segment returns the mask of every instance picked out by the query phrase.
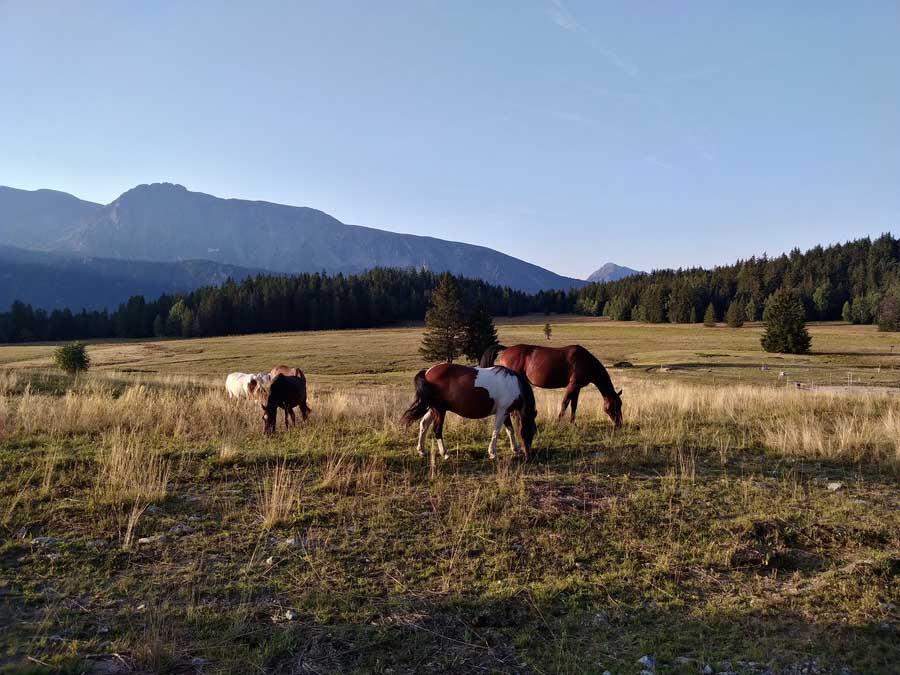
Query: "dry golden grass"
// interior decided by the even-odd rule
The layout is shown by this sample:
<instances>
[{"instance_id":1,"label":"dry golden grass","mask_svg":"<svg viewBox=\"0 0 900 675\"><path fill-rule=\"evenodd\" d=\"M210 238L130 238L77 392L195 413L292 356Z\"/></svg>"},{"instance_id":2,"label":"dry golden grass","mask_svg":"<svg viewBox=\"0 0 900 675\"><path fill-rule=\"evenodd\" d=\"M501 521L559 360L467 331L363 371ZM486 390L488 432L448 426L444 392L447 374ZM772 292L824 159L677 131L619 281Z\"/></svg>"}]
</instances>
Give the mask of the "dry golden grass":
<instances>
[{"instance_id":1,"label":"dry golden grass","mask_svg":"<svg viewBox=\"0 0 900 675\"><path fill-rule=\"evenodd\" d=\"M266 469L257 482L257 507L264 529L270 529L280 524L290 521L299 505L303 486L303 476L296 471L288 468L284 461Z\"/></svg>"},{"instance_id":2,"label":"dry golden grass","mask_svg":"<svg viewBox=\"0 0 900 675\"><path fill-rule=\"evenodd\" d=\"M170 462L163 458L160 453L145 446L143 440L134 434L118 429L106 435L101 449L97 455L97 472L94 483L94 495L98 502L114 504L147 504L165 499L171 470Z\"/></svg>"},{"instance_id":3,"label":"dry golden grass","mask_svg":"<svg viewBox=\"0 0 900 675\"><path fill-rule=\"evenodd\" d=\"M777 454L873 462L894 467L900 466L900 397L884 392L866 393L865 388L821 391L751 385L715 387L679 382L655 382L618 376L617 381L625 387L623 397L626 428L644 449L697 447L717 450L724 461L733 448L758 444ZM0 433L60 437L113 432L109 438L132 438L125 445L136 446L135 438L173 438L215 441L219 447L219 459L226 462L240 456L239 446L262 432L258 408L253 402L230 400L218 386L200 381L167 377L168 386L152 386L145 382L112 384L105 376L88 375L62 396L38 392L28 385L19 393L0 393ZM348 390L326 389L313 399L314 411L299 442L303 447L331 453L337 474L344 463L356 471L356 466L340 453L356 454L352 439L360 430L381 435L382 440L401 438L412 444L413 436L397 420L412 395L411 387L356 386ZM487 425L479 421L464 421L454 417L448 427L448 448L485 437ZM558 391L536 390L540 430L555 429L560 396ZM606 421L597 392L586 389L580 398L579 421ZM115 461L131 456L125 451L101 454L104 470L114 471ZM51 481L55 459L48 455L44 473ZM610 428L605 441L615 442Z\"/></svg>"}]
</instances>

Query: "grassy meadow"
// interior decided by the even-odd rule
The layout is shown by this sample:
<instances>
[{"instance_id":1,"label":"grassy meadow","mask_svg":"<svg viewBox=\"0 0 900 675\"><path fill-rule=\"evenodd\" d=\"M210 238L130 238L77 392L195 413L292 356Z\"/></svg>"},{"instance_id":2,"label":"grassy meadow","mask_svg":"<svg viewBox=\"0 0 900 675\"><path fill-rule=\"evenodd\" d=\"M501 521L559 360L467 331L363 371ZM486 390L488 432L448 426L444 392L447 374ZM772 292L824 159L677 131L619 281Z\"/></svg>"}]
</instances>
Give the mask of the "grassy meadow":
<instances>
[{"instance_id":1,"label":"grassy meadow","mask_svg":"<svg viewBox=\"0 0 900 675\"><path fill-rule=\"evenodd\" d=\"M489 423L449 417L444 438L452 457L431 470L414 452L416 430L397 421L412 396L411 376L420 368L421 327L91 344L92 372L73 380L50 368L52 345L0 346L0 672L355 673L371 672L662 673L896 673L900 666L900 337L866 326L812 325L813 353L804 357L764 354L759 347L760 329L623 323L575 317L551 317L553 346L581 342L608 365L625 360L633 367L609 369L615 384L623 389L625 427L617 432L601 412L597 391L583 391L577 425L554 423L562 392L537 390L539 425L534 454L526 464L512 457L504 436L495 463L486 459ZM226 398L222 381L229 371L265 371L277 363L301 366L308 375L312 417L306 425L264 439L259 406ZM500 321L501 342L543 342L544 316Z\"/></svg>"}]
</instances>

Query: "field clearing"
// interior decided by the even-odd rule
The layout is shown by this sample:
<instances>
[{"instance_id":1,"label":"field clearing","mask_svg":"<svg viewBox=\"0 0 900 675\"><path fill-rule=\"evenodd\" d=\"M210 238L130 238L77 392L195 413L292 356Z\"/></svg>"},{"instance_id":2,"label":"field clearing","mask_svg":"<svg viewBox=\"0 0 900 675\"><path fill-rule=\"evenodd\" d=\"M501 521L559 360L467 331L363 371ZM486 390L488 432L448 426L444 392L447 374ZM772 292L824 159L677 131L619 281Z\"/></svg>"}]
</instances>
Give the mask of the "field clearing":
<instances>
[{"instance_id":1,"label":"field clearing","mask_svg":"<svg viewBox=\"0 0 900 675\"><path fill-rule=\"evenodd\" d=\"M488 423L449 418L444 437L452 458L430 470L414 453L415 431L397 422L411 398L421 327L92 345L92 374L73 380L49 370L50 345L0 347L0 672L396 672L640 673L639 657L653 655L657 672L895 673L900 664L900 396L873 387L795 388L802 384L900 386L900 356L891 349L898 336L859 326L813 325L813 355L783 358L760 352L758 327L653 326L551 316L554 345L582 342L607 364L626 359L634 368L610 370L615 384L624 388L625 427L617 432L601 412L599 394L585 389L576 426L552 423L562 392L540 391L536 455L524 464L501 442L498 462L487 461ZM278 362L302 366L310 379L311 422L271 439L262 438L259 408L225 398L221 380L228 370L266 370ZM499 322L502 342L542 342L543 316Z\"/></svg>"}]
</instances>

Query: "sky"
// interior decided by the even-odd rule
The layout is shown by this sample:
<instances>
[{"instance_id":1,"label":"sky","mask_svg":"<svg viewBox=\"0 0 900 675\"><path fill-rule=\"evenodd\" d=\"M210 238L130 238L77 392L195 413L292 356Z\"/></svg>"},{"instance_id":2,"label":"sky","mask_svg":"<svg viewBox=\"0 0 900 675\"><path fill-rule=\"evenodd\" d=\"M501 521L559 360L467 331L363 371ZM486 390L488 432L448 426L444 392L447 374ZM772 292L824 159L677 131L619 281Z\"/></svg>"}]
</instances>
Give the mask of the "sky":
<instances>
[{"instance_id":1,"label":"sky","mask_svg":"<svg viewBox=\"0 0 900 675\"><path fill-rule=\"evenodd\" d=\"M349 223L486 245L570 276L583 277L608 260L640 269L721 264L740 258L900 231L900 2L603 2L588 0L452 0L277 2L59 2L0 0L0 184L27 189L52 188L106 204L136 184L166 181L211 194L315 207Z\"/></svg>"}]
</instances>

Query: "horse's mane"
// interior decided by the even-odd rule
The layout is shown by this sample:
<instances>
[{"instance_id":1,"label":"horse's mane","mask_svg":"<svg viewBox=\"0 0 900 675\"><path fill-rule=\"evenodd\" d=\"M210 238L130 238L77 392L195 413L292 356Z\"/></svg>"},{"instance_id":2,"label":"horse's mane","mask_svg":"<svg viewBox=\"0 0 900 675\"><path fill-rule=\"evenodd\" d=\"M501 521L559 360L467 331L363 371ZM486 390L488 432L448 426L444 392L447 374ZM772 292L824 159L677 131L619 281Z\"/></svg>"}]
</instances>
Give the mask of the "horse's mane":
<instances>
[{"instance_id":1,"label":"horse's mane","mask_svg":"<svg viewBox=\"0 0 900 675\"><path fill-rule=\"evenodd\" d=\"M583 353L590 364L592 372L594 376L594 383L598 388L602 394L611 396L616 394L614 386L607 370L595 355L585 348L578 345L577 349Z\"/></svg>"}]
</instances>

